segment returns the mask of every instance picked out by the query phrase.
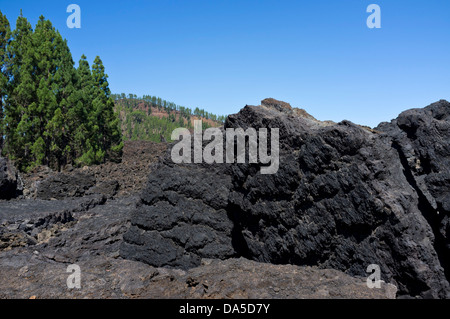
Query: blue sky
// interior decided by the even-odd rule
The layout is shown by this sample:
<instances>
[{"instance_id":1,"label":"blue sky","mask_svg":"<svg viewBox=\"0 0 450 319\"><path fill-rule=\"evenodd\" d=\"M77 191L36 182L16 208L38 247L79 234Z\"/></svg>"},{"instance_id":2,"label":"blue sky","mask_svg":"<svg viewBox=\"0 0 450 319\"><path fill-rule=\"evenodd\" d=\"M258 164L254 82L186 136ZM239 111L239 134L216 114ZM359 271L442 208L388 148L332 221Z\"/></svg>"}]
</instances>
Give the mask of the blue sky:
<instances>
[{"instance_id":1,"label":"blue sky","mask_svg":"<svg viewBox=\"0 0 450 319\"><path fill-rule=\"evenodd\" d=\"M67 40L76 65L83 52L91 63L97 54L102 58L109 76L110 88L115 93L152 94L184 106L199 107L217 114L237 113L245 104L258 105L263 98L271 97L289 102L292 106L304 108L317 119L340 121L344 119L373 127L382 121L389 121L408 108L423 107L440 99L450 99L450 0L406 1L402 0L266 1L228 0L104 1L66 0L40 1L0 0L0 9L8 18L13 26L21 8L34 27L40 14L48 18ZM66 26L67 6L73 2L81 7L81 29L70 29ZM373 2L381 7L381 29L368 29L366 8Z\"/></svg>"}]
</instances>

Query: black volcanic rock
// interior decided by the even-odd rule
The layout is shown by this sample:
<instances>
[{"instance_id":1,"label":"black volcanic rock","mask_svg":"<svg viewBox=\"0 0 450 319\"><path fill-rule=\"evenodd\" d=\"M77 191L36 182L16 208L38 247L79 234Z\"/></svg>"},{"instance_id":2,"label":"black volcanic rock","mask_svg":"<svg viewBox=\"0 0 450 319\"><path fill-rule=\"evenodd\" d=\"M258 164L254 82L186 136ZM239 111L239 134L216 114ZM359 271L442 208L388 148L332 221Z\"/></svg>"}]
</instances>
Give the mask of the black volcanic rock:
<instances>
[{"instance_id":1,"label":"black volcanic rock","mask_svg":"<svg viewBox=\"0 0 450 319\"><path fill-rule=\"evenodd\" d=\"M288 265L277 265L260 263L243 258L222 260L203 260L201 265L186 271L176 269L156 268L141 262L126 260L119 257L119 249L123 234L128 229L130 212L134 208L137 199L133 197L122 197L110 200L103 196L87 196L61 200L24 200L0 201L0 299L18 298L22 299L73 298L206 298L359 298L395 298L396 286L381 283L381 289L368 289L365 278L355 278L336 270ZM81 272L81 289L67 289L67 267L72 264L79 265Z\"/></svg>"},{"instance_id":2,"label":"black volcanic rock","mask_svg":"<svg viewBox=\"0 0 450 319\"><path fill-rule=\"evenodd\" d=\"M404 167L406 177L418 195L420 210L432 228L435 236L434 247L439 256L440 262L445 267L447 278L450 278L450 103L442 100L425 108L408 110L400 114L398 118L388 123L382 123L375 129L387 132L392 138L392 145L398 152Z\"/></svg>"},{"instance_id":3,"label":"black volcanic rock","mask_svg":"<svg viewBox=\"0 0 450 319\"><path fill-rule=\"evenodd\" d=\"M35 245L39 243L45 242L50 238L60 233L62 229L70 227L76 220L79 212L85 212L105 203L106 197L98 195L81 198L76 198L57 201L35 200L26 199L6 201L0 203L0 252L4 250L10 250L19 247L26 247ZM83 241L82 235L78 240ZM97 222L97 226L102 225ZM73 238L71 242L76 241ZM64 245L55 245L59 247Z\"/></svg>"},{"instance_id":4,"label":"black volcanic rock","mask_svg":"<svg viewBox=\"0 0 450 319\"><path fill-rule=\"evenodd\" d=\"M261 106L247 106L238 113L227 118L224 128L279 128L280 144L280 165L277 174L260 174L260 164L173 164L169 153L154 166L147 185L131 218L131 225L121 246L121 255L126 258L140 261L159 267L191 268L200 265L201 258L218 258L243 257L267 263L305 265L337 269L354 276L368 276L366 269L371 264L380 265L382 279L397 286L401 295L441 298L449 297L449 284L444 272L448 269L448 201L450 197L448 187L448 143L450 139L448 102L442 101L424 109L406 112L390 124L384 124L376 130L369 130L347 121L336 123L318 121L308 114L276 100L264 100ZM431 216L433 209L440 212L439 217ZM416 158L420 160L421 166L411 164Z\"/></svg>"},{"instance_id":5,"label":"black volcanic rock","mask_svg":"<svg viewBox=\"0 0 450 319\"><path fill-rule=\"evenodd\" d=\"M18 172L15 168L6 158L0 157L0 199L10 199L15 197L21 193L22 187L22 183Z\"/></svg>"},{"instance_id":6,"label":"black volcanic rock","mask_svg":"<svg viewBox=\"0 0 450 319\"><path fill-rule=\"evenodd\" d=\"M85 195L89 189L93 187L96 183L95 177L91 174L80 173L76 174L71 174L60 172L47 178L39 183L37 186L36 194L36 198L45 200L56 199L61 199L73 197L81 197Z\"/></svg>"}]
</instances>

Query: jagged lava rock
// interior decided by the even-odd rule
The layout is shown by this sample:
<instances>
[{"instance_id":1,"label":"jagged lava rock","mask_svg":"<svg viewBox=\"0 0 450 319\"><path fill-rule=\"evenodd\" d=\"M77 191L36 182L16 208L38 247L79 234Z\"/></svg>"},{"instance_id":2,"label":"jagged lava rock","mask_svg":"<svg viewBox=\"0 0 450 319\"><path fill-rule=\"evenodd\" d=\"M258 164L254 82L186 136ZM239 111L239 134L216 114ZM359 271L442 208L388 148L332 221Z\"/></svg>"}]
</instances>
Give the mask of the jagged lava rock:
<instances>
[{"instance_id":1,"label":"jagged lava rock","mask_svg":"<svg viewBox=\"0 0 450 319\"><path fill-rule=\"evenodd\" d=\"M272 99L266 99L258 106L247 106L238 113L227 117L224 128L279 128L280 164L277 174L260 174L260 164L173 164L169 153L154 167L136 209L132 212L130 228L124 235L121 251L123 257L144 262L157 267L173 267L186 269L199 266L202 258L226 259L233 257L244 257L261 262L315 266L340 270L354 276L367 276L366 269L371 264L380 265L382 279L397 286L399 295L444 298L449 296L449 285L445 274L442 253L436 235L437 228L430 221L423 208L422 196L409 177L407 170L390 134L367 129L347 121L336 123L318 121L304 111ZM439 197L442 203L448 192L435 186L434 196ZM449 113L447 109L440 115L438 121L446 121ZM443 137L436 134L431 140Z\"/></svg>"},{"instance_id":2,"label":"jagged lava rock","mask_svg":"<svg viewBox=\"0 0 450 319\"><path fill-rule=\"evenodd\" d=\"M37 187L36 194L36 198L49 200L50 199L62 199L70 197L80 197L84 196L87 190L94 186L96 182L95 177L91 174L79 173L75 175L61 172L47 178L39 183Z\"/></svg>"},{"instance_id":3,"label":"jagged lava rock","mask_svg":"<svg viewBox=\"0 0 450 319\"><path fill-rule=\"evenodd\" d=\"M16 197L21 192L22 188L22 182L18 173L18 172L8 159L0 157L0 199L10 199Z\"/></svg>"},{"instance_id":4,"label":"jagged lava rock","mask_svg":"<svg viewBox=\"0 0 450 319\"><path fill-rule=\"evenodd\" d=\"M418 195L419 201L419 208L433 230L435 236L434 247L438 255L440 262L444 267L447 278L450 278L450 103L445 100L441 100L424 108L407 110L399 115L397 119L393 120L389 123L382 123L375 129L387 132L392 138L392 145L398 152L404 167L405 175Z\"/></svg>"},{"instance_id":5,"label":"jagged lava rock","mask_svg":"<svg viewBox=\"0 0 450 319\"><path fill-rule=\"evenodd\" d=\"M23 199L0 202L0 251L9 250L19 247L26 247L35 245L46 241L50 238L60 233L61 230L70 227L76 220L77 213L87 211L98 205L103 205L106 201L106 197L97 195L80 198L67 199L58 201L36 200Z\"/></svg>"},{"instance_id":6,"label":"jagged lava rock","mask_svg":"<svg viewBox=\"0 0 450 319\"><path fill-rule=\"evenodd\" d=\"M336 270L288 265L276 265L260 263L242 258L222 260L203 260L200 266L184 271L178 269L156 268L140 262L119 258L119 246L129 223L130 212L137 199L132 197L122 197L111 200L98 196L51 201L41 200L0 201L0 298L70 298L222 298L394 298L396 289L393 285L382 283L380 289L368 289L365 278L355 278ZM76 263L82 271L81 289L67 289L67 266Z\"/></svg>"}]
</instances>

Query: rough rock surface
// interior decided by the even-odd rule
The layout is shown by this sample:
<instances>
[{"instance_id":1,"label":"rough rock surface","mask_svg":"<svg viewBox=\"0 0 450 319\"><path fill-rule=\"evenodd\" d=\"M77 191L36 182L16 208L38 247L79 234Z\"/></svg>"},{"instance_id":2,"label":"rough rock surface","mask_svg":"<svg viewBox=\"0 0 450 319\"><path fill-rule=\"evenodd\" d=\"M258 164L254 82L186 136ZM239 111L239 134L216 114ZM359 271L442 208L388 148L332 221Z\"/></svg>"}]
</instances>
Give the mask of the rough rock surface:
<instances>
[{"instance_id":1,"label":"rough rock surface","mask_svg":"<svg viewBox=\"0 0 450 319\"><path fill-rule=\"evenodd\" d=\"M70 197L81 197L85 195L86 191L95 185L95 180L94 176L82 173L71 175L63 173L58 173L41 182L37 189L37 198L46 200L53 199L62 199Z\"/></svg>"},{"instance_id":2,"label":"rough rock surface","mask_svg":"<svg viewBox=\"0 0 450 319\"><path fill-rule=\"evenodd\" d=\"M320 270L314 267L283 266L259 263L245 259L213 260L203 260L200 266L187 271L152 267L144 263L122 259L119 255L119 249L124 233L129 227L130 212L134 209L137 198L121 196L112 200L100 195L92 195L58 200L21 199L0 202L0 298L224 298L395 298L396 287L382 283L381 289L368 289L364 278L354 278L335 270ZM81 289L69 289L66 282L69 275L67 266L76 263L81 269Z\"/></svg>"},{"instance_id":3,"label":"rough rock surface","mask_svg":"<svg viewBox=\"0 0 450 319\"><path fill-rule=\"evenodd\" d=\"M450 192L438 186L448 181L447 177L431 177L435 184L428 181L430 195L440 203L441 222L438 226L428 215L419 182L415 182L409 177L411 169L393 142L395 134L366 129L347 121L336 123L319 121L276 100L264 100L261 106L247 106L238 113L227 118L224 128L279 128L280 140L280 165L277 174L261 175L259 164L174 164L168 152L165 158L154 166L147 185L131 218L131 225L121 246L121 256L157 267L170 267L188 269L200 266L202 258L224 259L242 257L266 263L304 265L341 270L353 276L365 276L368 264L380 265L382 279L397 286L401 295L441 298L449 297L449 286L445 273L447 252L441 250L442 241L448 238L448 212L443 208ZM450 159L442 149L450 139L448 128L449 103L441 101L434 125L427 129L418 117L410 119L410 123L427 132L428 144L409 137L437 156L435 161L444 165Z\"/></svg>"},{"instance_id":4,"label":"rough rock surface","mask_svg":"<svg viewBox=\"0 0 450 319\"><path fill-rule=\"evenodd\" d=\"M187 271L176 269L157 268L140 262L119 258L119 249L123 234L128 229L130 212L134 209L137 198L127 197L104 201L101 197L92 197L53 201L31 200L0 202L1 229L8 229L13 233L31 237L29 242L0 251L0 298L186 298L395 298L396 286L382 283L381 289L368 289L365 278L354 278L336 270L324 270L313 267L286 266L265 264L247 260L242 258L223 261L215 260L203 260L200 266ZM81 289L68 289L67 282L68 276L67 267L73 264L79 265L81 273Z\"/></svg>"},{"instance_id":5,"label":"rough rock surface","mask_svg":"<svg viewBox=\"0 0 450 319\"><path fill-rule=\"evenodd\" d=\"M400 159L403 163L405 176L418 195L419 208L433 230L435 236L434 247L438 255L440 262L445 268L447 278L450 278L450 103L442 100L425 108L408 110L400 114L398 118L388 123L382 123L375 129L387 132L392 138L392 146L398 151Z\"/></svg>"},{"instance_id":6,"label":"rough rock surface","mask_svg":"<svg viewBox=\"0 0 450 319\"><path fill-rule=\"evenodd\" d=\"M30 200L21 200L4 202L0 203L0 251L5 250L10 250L16 247L35 245L44 242L57 235L64 229L71 227L76 220L76 214L79 212L85 212L94 207L105 203L106 198L102 196L87 196L80 199L69 199L58 201Z\"/></svg>"},{"instance_id":7,"label":"rough rock surface","mask_svg":"<svg viewBox=\"0 0 450 319\"><path fill-rule=\"evenodd\" d=\"M10 199L15 197L21 193L22 189L22 182L17 170L14 167L6 158L0 157L0 199Z\"/></svg>"},{"instance_id":8,"label":"rough rock surface","mask_svg":"<svg viewBox=\"0 0 450 319\"><path fill-rule=\"evenodd\" d=\"M43 166L38 167L23 176L24 182L24 192L25 198L32 199L62 199L87 195L98 194L104 195L108 198L112 198L124 196L133 196L139 193L148 178L150 164L156 161L166 150L168 144L162 143L155 143L147 141L126 141L124 144L122 163L116 163L110 162L103 164L79 168L75 168L71 166L66 167L62 172L54 172L50 168Z\"/></svg>"},{"instance_id":9,"label":"rough rock surface","mask_svg":"<svg viewBox=\"0 0 450 319\"><path fill-rule=\"evenodd\" d=\"M82 276L80 289L68 289L66 282L68 276L67 267L70 262L48 260L36 254L21 254L13 256L0 255L0 260L3 264L0 279L2 286L0 298L35 298L39 299L52 298L150 298L154 299L171 298L203 298L214 299L245 298L258 299L262 298L275 299L334 299L338 298L379 299L395 299L396 287L383 282L380 289L369 289L364 279L351 277L336 270L325 270L314 267L304 267L289 265L275 265L260 263L243 259L229 259L224 261L212 260L205 260L205 264L187 271L173 269L157 268L138 262L102 256L97 256L77 262Z\"/></svg>"}]
</instances>

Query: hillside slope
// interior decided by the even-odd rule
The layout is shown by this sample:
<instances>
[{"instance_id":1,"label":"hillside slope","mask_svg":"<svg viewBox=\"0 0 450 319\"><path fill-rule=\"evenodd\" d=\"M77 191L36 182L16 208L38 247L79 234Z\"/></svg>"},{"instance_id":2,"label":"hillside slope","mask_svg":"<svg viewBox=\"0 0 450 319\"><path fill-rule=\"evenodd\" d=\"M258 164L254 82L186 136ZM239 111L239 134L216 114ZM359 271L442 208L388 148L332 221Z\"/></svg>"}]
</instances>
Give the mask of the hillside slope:
<instances>
[{"instance_id":1,"label":"hillside slope","mask_svg":"<svg viewBox=\"0 0 450 319\"><path fill-rule=\"evenodd\" d=\"M189 108L177 105L160 99L153 99L146 96L139 98L131 93L128 98L124 95L115 94L113 97L115 101L115 111L118 113L121 125L122 133L124 140L139 140L157 142L166 141L170 141L172 131L177 128L182 127L193 129L195 120L201 120L203 129L210 127L217 127L223 124L225 117L216 115L197 108L193 111Z\"/></svg>"}]
</instances>

